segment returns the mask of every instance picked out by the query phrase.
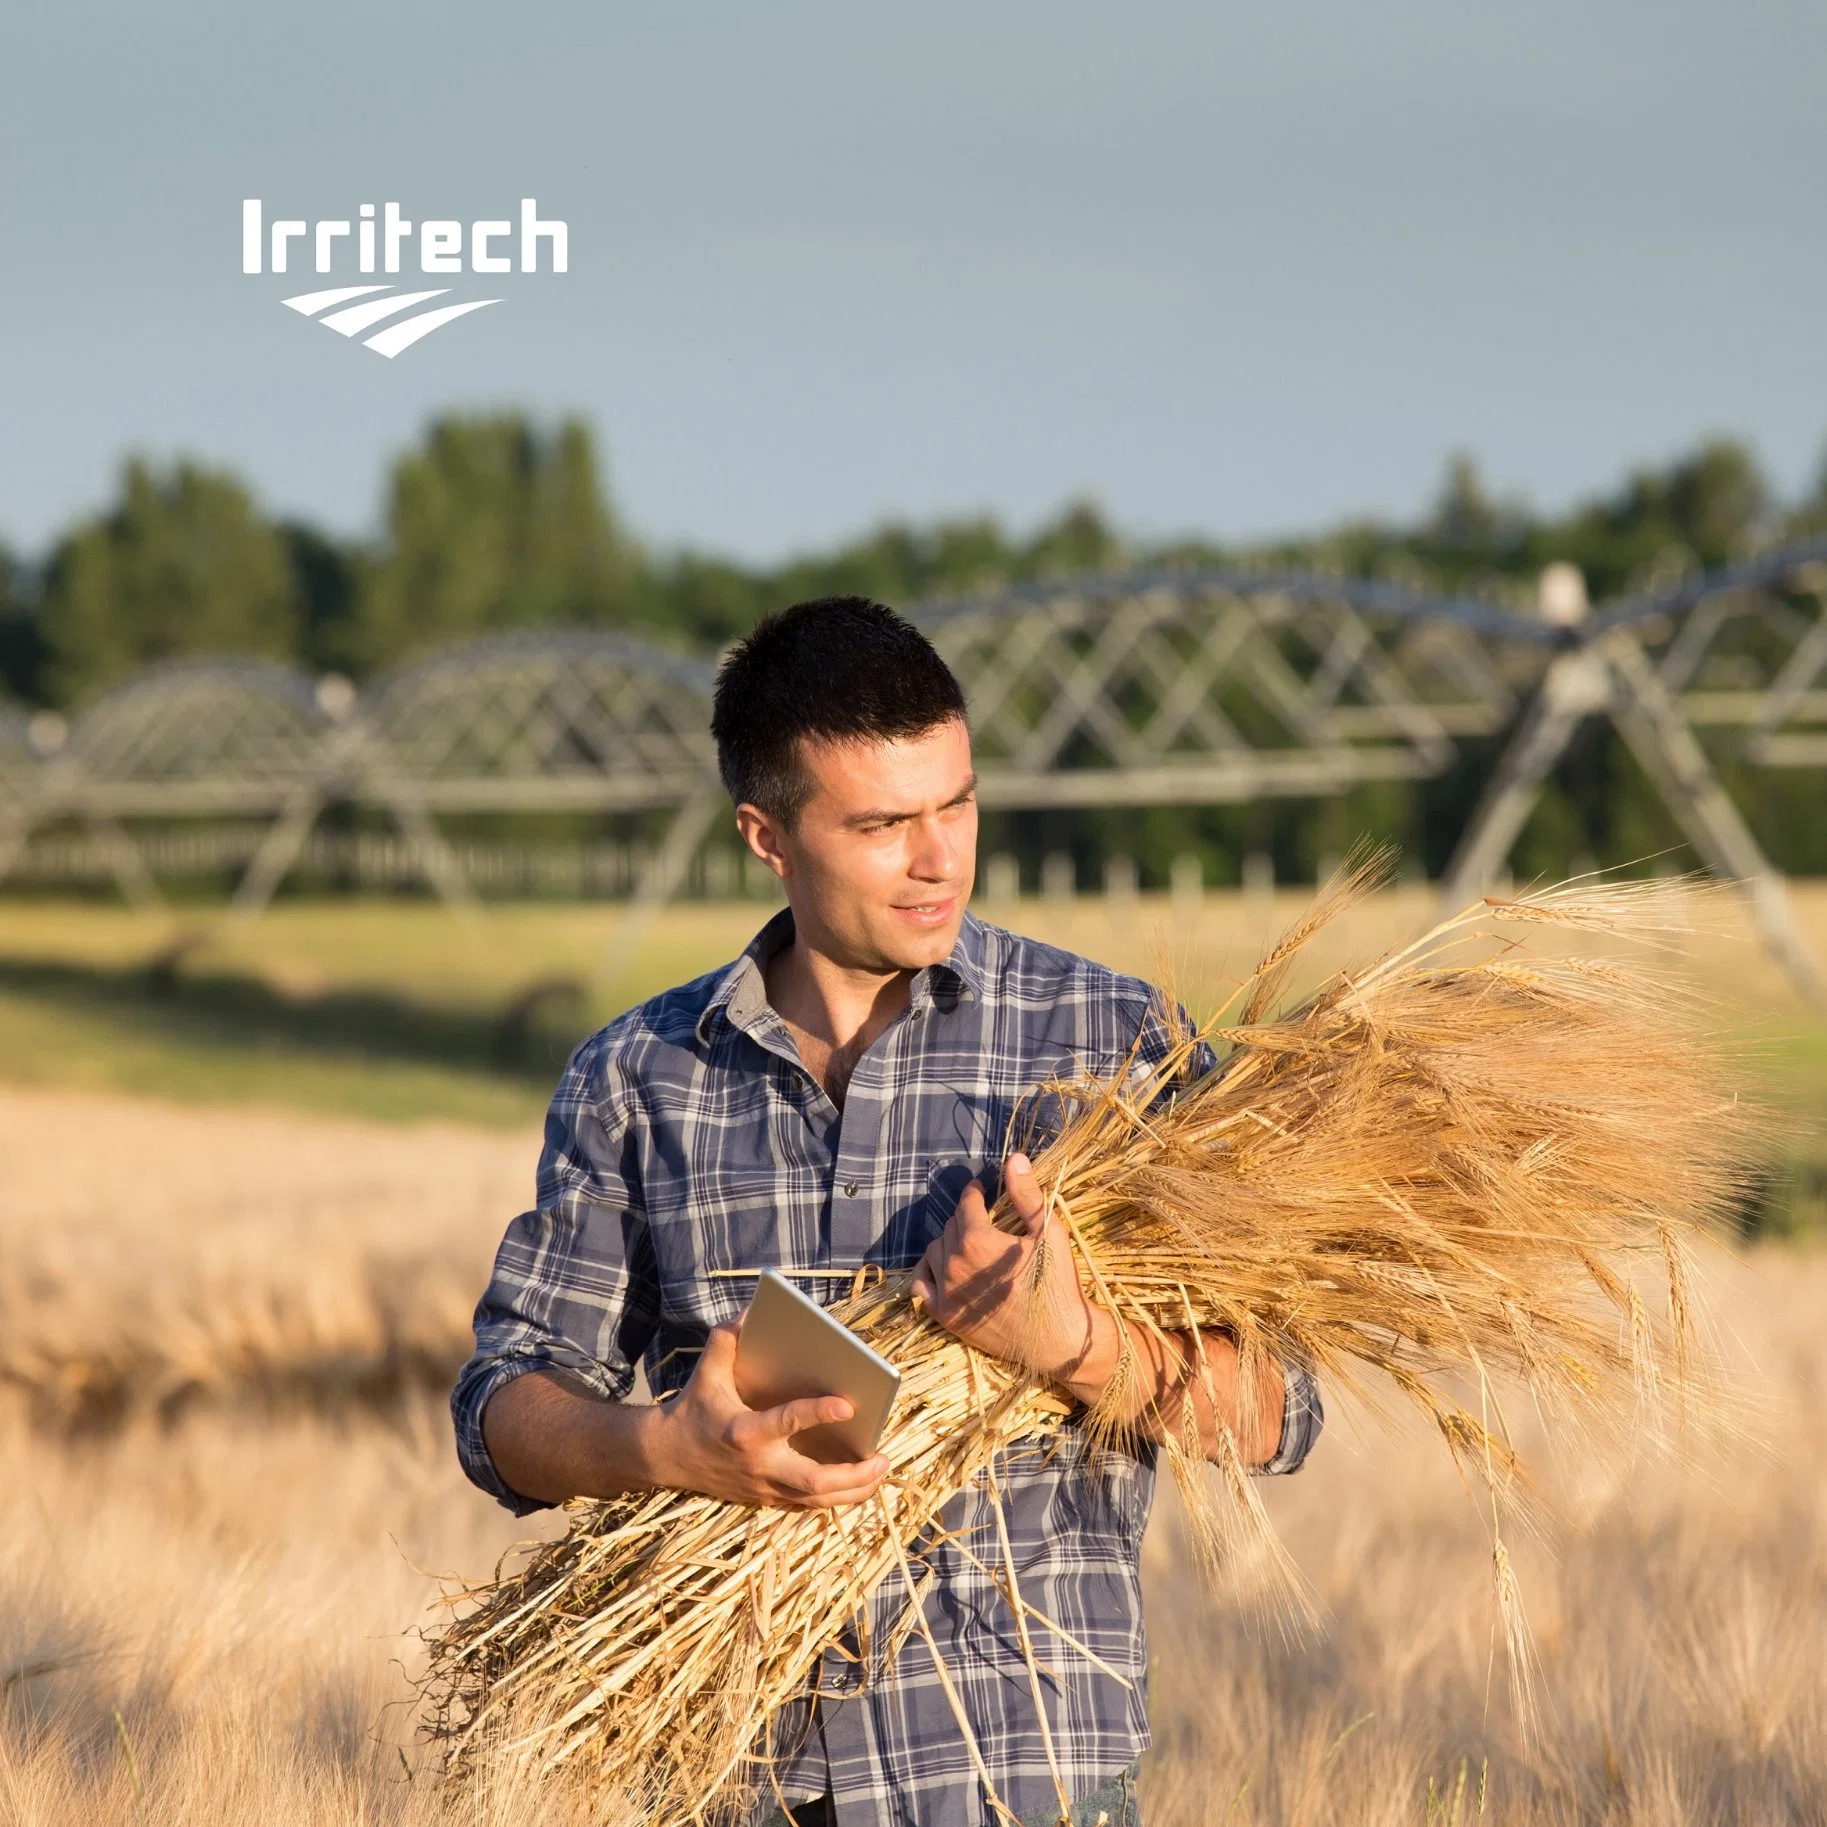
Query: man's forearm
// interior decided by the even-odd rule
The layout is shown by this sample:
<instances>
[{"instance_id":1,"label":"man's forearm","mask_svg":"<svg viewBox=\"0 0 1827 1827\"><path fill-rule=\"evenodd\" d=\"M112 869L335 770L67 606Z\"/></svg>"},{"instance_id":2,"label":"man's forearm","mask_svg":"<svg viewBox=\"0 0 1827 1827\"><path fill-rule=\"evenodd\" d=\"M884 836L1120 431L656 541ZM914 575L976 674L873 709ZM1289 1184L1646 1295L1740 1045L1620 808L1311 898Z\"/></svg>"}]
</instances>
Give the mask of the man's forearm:
<instances>
[{"instance_id":1,"label":"man's forearm","mask_svg":"<svg viewBox=\"0 0 1827 1827\"><path fill-rule=\"evenodd\" d=\"M499 1476L517 1494L540 1502L560 1503L577 1496L604 1498L668 1483L658 1424L663 1419L657 1404L606 1401L555 1371L528 1372L500 1388L489 1401L481 1420L484 1440Z\"/></svg>"},{"instance_id":2,"label":"man's forearm","mask_svg":"<svg viewBox=\"0 0 1827 1827\"><path fill-rule=\"evenodd\" d=\"M526 1499L554 1504L577 1496L603 1498L661 1489L695 1492L736 1503L793 1508L835 1507L863 1502L874 1495L890 1465L880 1452L858 1461L825 1464L796 1451L791 1440L808 1428L848 1418L854 1407L845 1397L811 1397L751 1410L734 1382L737 1327L713 1327L686 1388L660 1403L610 1401L559 1370L532 1371L500 1387L481 1416L483 1439L500 1482Z\"/></svg>"},{"instance_id":3,"label":"man's forearm","mask_svg":"<svg viewBox=\"0 0 1827 1827\"><path fill-rule=\"evenodd\" d=\"M1202 1449L1209 1458L1219 1452L1219 1421L1232 1430L1247 1463L1261 1465L1275 1457L1282 1429L1285 1389L1279 1367L1259 1380L1248 1414L1240 1412L1239 1357L1231 1341L1221 1335L1201 1334L1207 1374L1201 1374L1191 1333L1171 1333L1177 1348L1170 1352L1152 1334L1092 1303L1091 1337L1081 1358L1057 1384L1088 1407L1102 1395L1116 1369L1126 1333L1136 1355L1138 1372L1123 1414L1151 1439L1184 1438L1184 1404L1192 1402Z\"/></svg>"}]
</instances>

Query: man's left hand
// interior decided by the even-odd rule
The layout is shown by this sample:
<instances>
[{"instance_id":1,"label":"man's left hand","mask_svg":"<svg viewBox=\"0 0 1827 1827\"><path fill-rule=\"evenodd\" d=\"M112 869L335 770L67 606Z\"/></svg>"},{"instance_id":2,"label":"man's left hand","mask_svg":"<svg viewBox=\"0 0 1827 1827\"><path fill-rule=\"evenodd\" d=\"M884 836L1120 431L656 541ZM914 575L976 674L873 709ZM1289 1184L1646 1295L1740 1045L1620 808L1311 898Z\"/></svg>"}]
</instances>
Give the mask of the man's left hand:
<instances>
[{"instance_id":1,"label":"man's left hand","mask_svg":"<svg viewBox=\"0 0 1827 1827\"><path fill-rule=\"evenodd\" d=\"M1026 1233L1018 1237L993 1225L981 1186L972 1181L940 1234L928 1247L915 1273L911 1291L936 1322L972 1347L1058 1380L1068 1375L1087 1353L1095 1336L1093 1310L1082 1289L1069 1231L1058 1215L1051 1215L1026 1154L1014 1153L1004 1162L1003 1185ZM1045 1237L1046 1259L1038 1286L1031 1288L1034 1259Z\"/></svg>"}]
</instances>

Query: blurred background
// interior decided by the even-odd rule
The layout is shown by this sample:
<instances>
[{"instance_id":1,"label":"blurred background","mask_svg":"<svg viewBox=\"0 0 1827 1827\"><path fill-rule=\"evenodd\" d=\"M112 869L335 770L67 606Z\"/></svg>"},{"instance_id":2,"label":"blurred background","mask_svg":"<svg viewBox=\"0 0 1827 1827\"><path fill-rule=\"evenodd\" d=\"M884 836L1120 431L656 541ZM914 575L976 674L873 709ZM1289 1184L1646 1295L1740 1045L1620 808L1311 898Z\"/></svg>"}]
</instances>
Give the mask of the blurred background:
<instances>
[{"instance_id":1,"label":"blurred background","mask_svg":"<svg viewBox=\"0 0 1827 1827\"><path fill-rule=\"evenodd\" d=\"M500 1227L530 1195L539 1114L569 1047L629 1001L727 960L776 904L719 803L704 723L717 653L772 608L827 592L867 592L919 618L967 684L983 772L982 911L1211 1001L1340 858L1366 838L1398 849L1395 881L1327 956L1335 964L1411 935L1448 901L1599 868L1731 881L1678 954L1784 1121L1741 1210L1722 1329L1755 1342L1770 1411L1803 1402L1825 1370L1806 1323L1827 1191L1827 364L1823 13L1806 5L1311 6L1294 15L1174 4L925 9L317 6L306 13L78 0L0 18L0 1144L0 1398L20 1464L0 1555L0 1792L45 1820L258 1809L266 1818L433 1818L394 1671L431 1586L416 1567L481 1573L512 1532L455 1481L439 1409ZM1478 1525L1424 1475L1394 1496L1348 1444L1278 1501L1339 1629L1307 1651L1251 1635L1241 1587L1162 1662L1160 1818L1194 1820L1219 1790L1237 1820L1470 1818L1483 1771L1519 1819L1803 1819L1821 1778L1827 1694L1768 1628L1822 1607L1818 1427L1780 1473L1580 1494L1562 1562L1539 1569L1550 1665L1654 1668L1641 1685L1576 1684L1547 1754L1489 1723ZM242 200L274 219L339 220L396 199L409 219L563 219L569 270L488 278L498 302L387 360L282 301L363 280L345 239L327 277L241 271ZM1379 1607L1358 1570L1406 1553L1419 1597ZM1723 1537L1752 1572L1716 1592L1703 1544ZM1179 1594L1185 1573L1164 1531L1151 1577ZM1573 1626L1598 1592L1619 1610L1594 1641Z\"/></svg>"}]
</instances>

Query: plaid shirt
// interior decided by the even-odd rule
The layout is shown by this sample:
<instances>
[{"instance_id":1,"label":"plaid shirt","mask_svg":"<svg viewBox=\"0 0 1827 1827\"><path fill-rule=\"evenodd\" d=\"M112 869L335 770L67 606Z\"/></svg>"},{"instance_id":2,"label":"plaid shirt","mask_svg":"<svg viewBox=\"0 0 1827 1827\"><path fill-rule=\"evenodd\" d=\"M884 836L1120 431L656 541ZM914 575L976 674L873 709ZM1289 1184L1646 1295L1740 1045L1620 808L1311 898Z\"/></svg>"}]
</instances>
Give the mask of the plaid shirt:
<instances>
[{"instance_id":1,"label":"plaid shirt","mask_svg":"<svg viewBox=\"0 0 1827 1827\"><path fill-rule=\"evenodd\" d=\"M506 1488L483 1445L484 1406L509 1379L544 1366L566 1368L606 1399L626 1398L643 1355L655 1395L682 1387L710 1327L736 1318L754 1290L750 1272L775 1266L827 1305L848 1290L849 1275L807 1273L916 1263L973 1175L990 1179L1035 1085L1050 1077L1121 1072L1136 1042L1158 1059L1163 1038L1147 984L966 916L949 961L914 974L909 1007L857 1062L841 1113L807 1070L764 989L763 966L794 932L783 911L731 965L628 1011L574 1054L550 1108L535 1209L511 1224L476 1316L477 1347L452 1395L459 1453L470 1478L520 1514L539 1507ZM1079 1427L1069 1422L1049 1452L1016 1444L998 1468L1021 1591L1121 1677L1116 1679L1037 1624L1035 1650L1057 1677L1041 1686L1068 1794L1081 1797L1127 1766L1150 1744L1139 1555L1153 1496L1156 1450L1148 1444L1089 1463ZM777 1777L789 1801L831 1792L843 1827L951 1827L988 1818L987 1803L920 1634L906 1634L890 1680L862 1681L851 1660L827 1650L812 1697L779 1722ZM987 1575L947 1541L922 1555L935 1576L924 1607L1001 1800L1020 1817L1057 1809L1028 1673L1006 1604ZM1290 1370L1284 1430L1270 1472L1297 1469L1324 1420L1312 1380ZM938 1518L988 1567L1000 1563L992 1510L980 1487L957 1495ZM872 1599L872 1640L883 1643L906 1602L897 1576Z\"/></svg>"}]
</instances>

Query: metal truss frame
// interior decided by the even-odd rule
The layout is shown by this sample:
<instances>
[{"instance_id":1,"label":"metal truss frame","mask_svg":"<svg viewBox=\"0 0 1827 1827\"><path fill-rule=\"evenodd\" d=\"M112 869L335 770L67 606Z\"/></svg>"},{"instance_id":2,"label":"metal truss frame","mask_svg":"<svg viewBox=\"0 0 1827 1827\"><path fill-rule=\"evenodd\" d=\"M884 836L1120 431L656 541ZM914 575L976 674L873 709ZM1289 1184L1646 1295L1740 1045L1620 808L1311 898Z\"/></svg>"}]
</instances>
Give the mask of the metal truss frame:
<instances>
[{"instance_id":1,"label":"metal truss frame","mask_svg":"<svg viewBox=\"0 0 1827 1827\"><path fill-rule=\"evenodd\" d=\"M1827 766L1827 538L1787 546L1720 571L1619 602L1571 626L1518 724L1447 872L1442 895L1456 903L1483 891L1502 866L1551 773L1588 717L1608 716L1705 865L1742 889L1767 948L1806 994L1821 994L1822 968L1792 916L1782 876L1768 861L1696 734L1697 727L1737 733L1736 752L1758 766Z\"/></svg>"},{"instance_id":2,"label":"metal truss frame","mask_svg":"<svg viewBox=\"0 0 1827 1827\"><path fill-rule=\"evenodd\" d=\"M1016 807L1203 803L1332 793L1369 780L1432 776L1451 761L1454 736L1501 729L1513 710L1511 689L1480 648L1477 633L1502 631L1527 642L1540 630L1489 605L1421 597L1378 583L1288 574L1159 571L1064 581L927 607L916 615L964 686L971 711L983 804Z\"/></svg>"},{"instance_id":3,"label":"metal truss frame","mask_svg":"<svg viewBox=\"0 0 1827 1827\"><path fill-rule=\"evenodd\" d=\"M121 819L264 814L273 820L234 897L243 913L262 907L297 860L323 807L339 799L384 806L414 845L431 884L454 906L468 901L467 885L435 826L438 814L498 810L674 810L677 828L660 844L634 898L663 905L708 827L718 792L707 718L714 666L618 635L571 631L496 637L445 650L384 676L359 695L268 662L190 661L155 669L108 694L79 719L64 750L42 764L0 747L0 878L38 825L75 816L117 831L122 885L139 897L153 891ZM1152 572L1027 587L916 611L965 684L978 737L983 799L998 807L1219 801L1336 792L1362 781L1427 776L1451 759L1454 736L1502 727L1514 698L1479 637L1539 638L1532 624L1482 603L1435 600L1383 584L1291 574Z\"/></svg>"},{"instance_id":4,"label":"metal truss frame","mask_svg":"<svg viewBox=\"0 0 1827 1827\"><path fill-rule=\"evenodd\" d=\"M1610 715L1709 866L1747 885L1768 939L1799 977L1813 968L1783 909L1781 887L1694 736L1695 726L1737 730L1744 757L1759 766L1827 766L1827 539L1613 604L1572 629L1478 598L1436 596L1385 581L1288 572L1156 569L1045 582L924 605L913 612L962 681L971 710L983 804L1008 808L1203 803L1335 794L1369 781L1428 778L1450 765L1461 739L1514 734L1449 873L1449 893L1476 893L1501 867L1549 772L1586 716ZM409 841L431 887L457 909L472 895L437 820L451 813L524 810L671 811L671 827L645 866L617 938L627 948L675 892L722 804L707 725L714 665L617 634L571 631L498 636L439 651L356 690L263 661L190 661L154 669L110 693L81 715L55 755L36 754L20 718L0 715L0 880L42 824L77 818L102 835L125 893L142 900L158 893L123 820L260 815L271 822L233 897L242 915L262 908L297 861L323 808L339 800L383 807Z\"/></svg>"}]
</instances>

